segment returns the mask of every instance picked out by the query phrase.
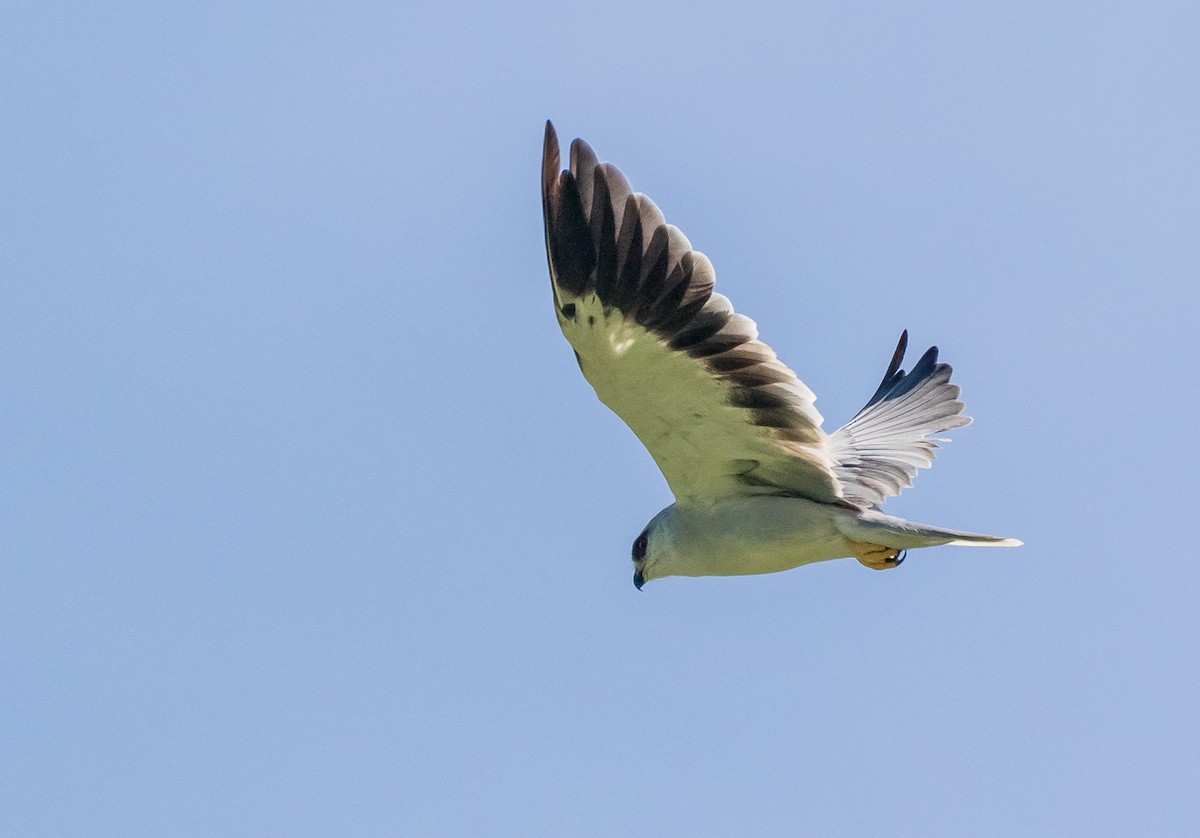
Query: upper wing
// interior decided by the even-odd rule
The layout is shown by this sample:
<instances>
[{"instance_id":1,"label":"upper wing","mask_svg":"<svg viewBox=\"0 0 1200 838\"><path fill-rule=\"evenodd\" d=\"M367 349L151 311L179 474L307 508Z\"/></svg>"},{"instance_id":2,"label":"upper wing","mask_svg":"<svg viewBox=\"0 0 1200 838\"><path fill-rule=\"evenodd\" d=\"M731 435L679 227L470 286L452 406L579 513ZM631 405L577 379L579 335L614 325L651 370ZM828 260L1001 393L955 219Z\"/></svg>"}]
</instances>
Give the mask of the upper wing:
<instances>
[{"instance_id":1,"label":"upper wing","mask_svg":"<svg viewBox=\"0 0 1200 838\"><path fill-rule=\"evenodd\" d=\"M678 500L700 500L755 493L797 495L824 502L838 501L843 494L811 392L758 336L754 321L735 313L726 297L713 293L714 273L711 265L644 195L633 193L626 178L610 164L600 164L591 149L579 139L572 143L569 170L560 172L559 144L551 123L546 124L542 184L547 251L559 325L574 348L581 369L603 402L627 423L652 454Z\"/></svg>"}]
</instances>

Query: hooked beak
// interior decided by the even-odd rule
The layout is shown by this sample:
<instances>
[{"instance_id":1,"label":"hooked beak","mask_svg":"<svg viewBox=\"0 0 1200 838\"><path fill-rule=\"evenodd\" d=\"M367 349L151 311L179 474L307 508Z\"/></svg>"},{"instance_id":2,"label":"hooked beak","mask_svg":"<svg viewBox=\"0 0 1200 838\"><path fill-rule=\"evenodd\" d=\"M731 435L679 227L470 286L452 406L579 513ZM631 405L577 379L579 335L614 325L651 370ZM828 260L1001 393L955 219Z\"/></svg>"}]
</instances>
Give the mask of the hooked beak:
<instances>
[{"instance_id":1,"label":"hooked beak","mask_svg":"<svg viewBox=\"0 0 1200 838\"><path fill-rule=\"evenodd\" d=\"M645 578L642 570L635 570L633 581L636 588L640 591L645 583Z\"/></svg>"}]
</instances>

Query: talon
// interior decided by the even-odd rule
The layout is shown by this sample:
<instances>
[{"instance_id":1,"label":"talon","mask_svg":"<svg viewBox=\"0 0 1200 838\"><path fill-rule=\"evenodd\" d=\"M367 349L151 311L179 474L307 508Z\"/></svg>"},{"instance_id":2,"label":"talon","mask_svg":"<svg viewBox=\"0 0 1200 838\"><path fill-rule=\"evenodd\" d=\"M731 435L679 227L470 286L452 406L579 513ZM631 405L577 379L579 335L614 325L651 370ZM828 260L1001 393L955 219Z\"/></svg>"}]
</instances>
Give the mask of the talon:
<instances>
[{"instance_id":1,"label":"talon","mask_svg":"<svg viewBox=\"0 0 1200 838\"><path fill-rule=\"evenodd\" d=\"M883 570L895 568L904 561L907 552L881 545L865 543L854 543L854 556L864 566L874 570Z\"/></svg>"}]
</instances>

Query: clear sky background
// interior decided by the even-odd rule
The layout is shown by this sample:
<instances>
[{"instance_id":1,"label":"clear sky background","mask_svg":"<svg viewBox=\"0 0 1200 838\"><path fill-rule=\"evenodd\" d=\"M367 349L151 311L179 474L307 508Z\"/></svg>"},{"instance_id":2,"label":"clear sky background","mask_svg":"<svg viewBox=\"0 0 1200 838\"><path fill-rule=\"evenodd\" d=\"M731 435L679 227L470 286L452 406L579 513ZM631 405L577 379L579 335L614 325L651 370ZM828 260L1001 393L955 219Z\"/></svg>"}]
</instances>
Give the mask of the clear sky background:
<instances>
[{"instance_id":1,"label":"clear sky background","mask_svg":"<svg viewBox=\"0 0 1200 838\"><path fill-rule=\"evenodd\" d=\"M8 3L0 34L0 833L13 836L614 835L1191 835L1200 817L1200 561L1195 504L1200 233L1200 14L1193 3L962 3L598 4L82 4ZM888 511L933 523L1024 538L1022 550L928 549L887 574L844 560L765 577L631 582L630 542L671 496L647 453L583 380L552 316L537 187L545 118L620 166L713 261L721 289L814 390L830 428L846 420L873 391L902 328L952 363L974 422Z\"/></svg>"}]
</instances>

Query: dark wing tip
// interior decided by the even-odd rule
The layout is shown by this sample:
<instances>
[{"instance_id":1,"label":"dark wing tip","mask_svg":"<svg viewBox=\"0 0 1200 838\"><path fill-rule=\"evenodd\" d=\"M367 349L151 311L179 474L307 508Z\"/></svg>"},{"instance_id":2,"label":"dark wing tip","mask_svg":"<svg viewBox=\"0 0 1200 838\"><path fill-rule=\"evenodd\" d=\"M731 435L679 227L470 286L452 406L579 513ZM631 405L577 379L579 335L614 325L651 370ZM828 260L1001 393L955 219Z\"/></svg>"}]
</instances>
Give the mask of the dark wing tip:
<instances>
[{"instance_id":1,"label":"dark wing tip","mask_svg":"<svg viewBox=\"0 0 1200 838\"><path fill-rule=\"evenodd\" d=\"M904 330L900 338L881 383L870 399L859 412L860 413L881 401L899 398L912 390L942 368L948 373L952 369L947 365L938 363L939 348L935 345L928 348L908 373L901 368L908 344L908 331Z\"/></svg>"},{"instance_id":2,"label":"dark wing tip","mask_svg":"<svg viewBox=\"0 0 1200 838\"><path fill-rule=\"evenodd\" d=\"M580 193L580 200L586 215L591 216L594 210L593 200L594 192L595 171L599 165L597 157L591 147L583 139L577 138L571 142L569 150L569 170L574 177Z\"/></svg>"},{"instance_id":3,"label":"dark wing tip","mask_svg":"<svg viewBox=\"0 0 1200 838\"><path fill-rule=\"evenodd\" d=\"M575 138L570 145L570 151L571 169L577 178L598 165L598 159L594 151L588 143L581 138Z\"/></svg>"},{"instance_id":4,"label":"dark wing tip","mask_svg":"<svg viewBox=\"0 0 1200 838\"><path fill-rule=\"evenodd\" d=\"M884 398L899 379L904 378L904 373L901 368L908 344L908 331L904 328L885 373L878 388L861 410L865 410Z\"/></svg>"},{"instance_id":5,"label":"dark wing tip","mask_svg":"<svg viewBox=\"0 0 1200 838\"><path fill-rule=\"evenodd\" d=\"M649 198L633 193L627 178L613 165L600 162L593 148L581 138L570 142L566 170L562 170L562 151L551 120L546 121L542 166L542 192L547 247L553 283L570 296L580 296L595 291L603 305L616 307L626 316L668 340L693 319L710 298L714 282L713 267L703 255L692 251L691 244L679 230L667 224L662 214Z\"/></svg>"},{"instance_id":6,"label":"dark wing tip","mask_svg":"<svg viewBox=\"0 0 1200 838\"><path fill-rule=\"evenodd\" d=\"M929 347L914 366L909 376L913 379L918 381L926 378L933 373L935 369L938 365L937 361L939 353L939 348L936 345Z\"/></svg>"},{"instance_id":7,"label":"dark wing tip","mask_svg":"<svg viewBox=\"0 0 1200 838\"><path fill-rule=\"evenodd\" d=\"M885 380L898 370L906 353L908 342L908 334L907 329L904 329L900 337L892 358L888 368L888 372L884 375Z\"/></svg>"},{"instance_id":8,"label":"dark wing tip","mask_svg":"<svg viewBox=\"0 0 1200 838\"><path fill-rule=\"evenodd\" d=\"M559 145L556 133L551 121L547 119L545 128L542 163L542 187L544 208L548 210L551 197L554 191L560 168L560 154Z\"/></svg>"},{"instance_id":9,"label":"dark wing tip","mask_svg":"<svg viewBox=\"0 0 1200 838\"><path fill-rule=\"evenodd\" d=\"M561 170L560 150L556 133L551 122L547 120L544 142L542 166L542 192L547 251L552 280L573 293L580 293L586 284L595 261L595 252L580 194L580 186L572 174Z\"/></svg>"}]
</instances>

